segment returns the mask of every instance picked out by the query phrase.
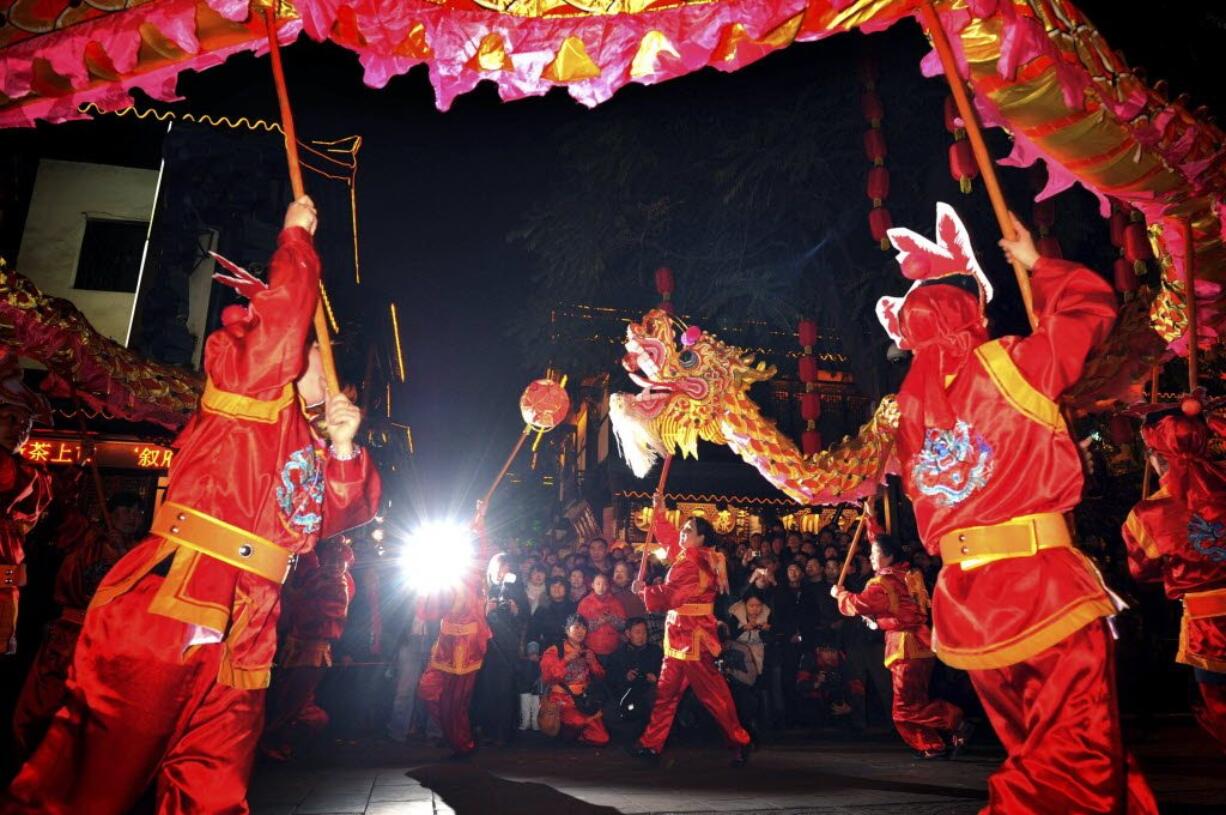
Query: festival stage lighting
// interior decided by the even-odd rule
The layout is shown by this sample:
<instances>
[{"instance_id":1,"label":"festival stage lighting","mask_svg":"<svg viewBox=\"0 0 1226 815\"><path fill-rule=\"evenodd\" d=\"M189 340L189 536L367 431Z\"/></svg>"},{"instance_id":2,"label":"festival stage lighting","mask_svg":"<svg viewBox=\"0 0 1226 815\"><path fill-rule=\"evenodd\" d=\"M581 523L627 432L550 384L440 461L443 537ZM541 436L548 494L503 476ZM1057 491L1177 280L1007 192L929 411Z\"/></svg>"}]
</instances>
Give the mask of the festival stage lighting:
<instances>
[{"instance_id":1,"label":"festival stage lighting","mask_svg":"<svg viewBox=\"0 0 1226 815\"><path fill-rule=\"evenodd\" d=\"M466 573L473 567L476 554L473 534L466 524L452 521L436 521L425 523L406 537L401 555L401 567L411 587L420 592L450 587L458 584Z\"/></svg>"}]
</instances>

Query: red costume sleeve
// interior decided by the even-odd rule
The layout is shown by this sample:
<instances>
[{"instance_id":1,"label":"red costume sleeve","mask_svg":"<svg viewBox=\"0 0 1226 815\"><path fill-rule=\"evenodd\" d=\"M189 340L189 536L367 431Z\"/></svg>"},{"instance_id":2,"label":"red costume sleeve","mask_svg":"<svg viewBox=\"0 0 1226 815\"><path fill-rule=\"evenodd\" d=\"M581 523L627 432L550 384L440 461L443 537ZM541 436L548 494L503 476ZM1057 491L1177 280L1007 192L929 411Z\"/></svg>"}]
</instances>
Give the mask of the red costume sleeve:
<instances>
[{"instance_id":1,"label":"red costume sleeve","mask_svg":"<svg viewBox=\"0 0 1226 815\"><path fill-rule=\"evenodd\" d=\"M698 584L697 567L693 560L681 559L670 569L663 584L644 587L643 599L648 611L660 614L685 603L691 588Z\"/></svg>"},{"instance_id":2,"label":"red costume sleeve","mask_svg":"<svg viewBox=\"0 0 1226 815\"><path fill-rule=\"evenodd\" d=\"M1021 340L1013 347L1011 355L1027 381L1046 396L1054 400L1081 377L1087 355L1108 333L1115 319L1117 309L1114 291L1109 284L1094 272L1076 263L1052 258L1039 258L1030 277L1038 326L1031 335Z\"/></svg>"},{"instance_id":3,"label":"red costume sleeve","mask_svg":"<svg viewBox=\"0 0 1226 815\"><path fill-rule=\"evenodd\" d=\"M345 461L329 456L324 467L326 489L321 538L328 538L368 522L377 512L381 491L381 481L376 469L371 462L369 451L362 450L355 458Z\"/></svg>"},{"instance_id":4,"label":"red costume sleeve","mask_svg":"<svg viewBox=\"0 0 1226 815\"><path fill-rule=\"evenodd\" d=\"M1135 508L1129 515L1122 529L1122 536L1126 545L1129 572L1137 582L1161 582L1163 578L1163 570L1162 553L1146 526L1139 512Z\"/></svg>"},{"instance_id":5,"label":"red costume sleeve","mask_svg":"<svg viewBox=\"0 0 1226 815\"><path fill-rule=\"evenodd\" d=\"M222 390L266 399L275 398L286 384L295 381L305 368L306 343L318 297L320 273L320 263L310 234L300 227L282 230L278 239L278 247L270 262L269 287L252 298L249 305L250 323L241 331L214 331L207 340L206 370L213 383Z\"/></svg>"},{"instance_id":6,"label":"red costume sleeve","mask_svg":"<svg viewBox=\"0 0 1226 815\"><path fill-rule=\"evenodd\" d=\"M0 450L0 502L9 520L15 522L24 534L35 525L51 501L51 482L49 474L43 469L7 451Z\"/></svg>"},{"instance_id":7,"label":"red costume sleeve","mask_svg":"<svg viewBox=\"0 0 1226 815\"><path fill-rule=\"evenodd\" d=\"M666 550L665 560L670 563L674 561L680 553L680 534L677 528L664 517L653 518L653 531L655 538ZM644 556L650 555L645 551Z\"/></svg>"},{"instance_id":8,"label":"red costume sleeve","mask_svg":"<svg viewBox=\"0 0 1226 815\"><path fill-rule=\"evenodd\" d=\"M551 645L542 654L540 660L540 668L542 685L548 685L560 682L564 679L566 671L566 663L559 655L560 648Z\"/></svg>"},{"instance_id":9,"label":"red costume sleeve","mask_svg":"<svg viewBox=\"0 0 1226 815\"><path fill-rule=\"evenodd\" d=\"M838 597L838 606L840 613L846 616L865 616L871 618L889 613L891 609L891 598L885 587L879 582L875 580L870 582L863 592L858 593L846 592L840 593Z\"/></svg>"}]
</instances>

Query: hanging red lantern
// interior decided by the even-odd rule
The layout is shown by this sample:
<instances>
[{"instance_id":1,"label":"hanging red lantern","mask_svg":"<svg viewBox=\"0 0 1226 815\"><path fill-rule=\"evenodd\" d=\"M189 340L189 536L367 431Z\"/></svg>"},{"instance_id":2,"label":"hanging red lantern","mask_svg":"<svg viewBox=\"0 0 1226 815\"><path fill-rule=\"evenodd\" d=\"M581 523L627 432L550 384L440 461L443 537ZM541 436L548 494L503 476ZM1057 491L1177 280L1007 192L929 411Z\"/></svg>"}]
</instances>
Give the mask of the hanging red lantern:
<instances>
[{"instance_id":1,"label":"hanging red lantern","mask_svg":"<svg viewBox=\"0 0 1226 815\"><path fill-rule=\"evenodd\" d=\"M820 433L816 430L805 430L802 434L802 450L805 456L813 456L820 452L822 448L822 442Z\"/></svg>"},{"instance_id":2,"label":"hanging red lantern","mask_svg":"<svg viewBox=\"0 0 1226 815\"><path fill-rule=\"evenodd\" d=\"M875 91L870 90L863 94L861 100L863 114L865 118L874 128L878 127L883 117L884 111L881 99Z\"/></svg>"},{"instance_id":3,"label":"hanging red lantern","mask_svg":"<svg viewBox=\"0 0 1226 815\"><path fill-rule=\"evenodd\" d=\"M1152 248L1149 242L1147 231L1144 222L1135 221L1128 224L1124 232L1124 257L1133 264L1138 275L1146 273L1146 261L1151 260L1153 256Z\"/></svg>"},{"instance_id":4,"label":"hanging red lantern","mask_svg":"<svg viewBox=\"0 0 1226 815\"><path fill-rule=\"evenodd\" d=\"M944 120L947 131L957 139L962 138L965 134L965 128L963 123L955 101L952 95L948 95L945 100L944 107Z\"/></svg>"},{"instance_id":5,"label":"hanging red lantern","mask_svg":"<svg viewBox=\"0 0 1226 815\"><path fill-rule=\"evenodd\" d=\"M890 179L888 168L882 166L872 166L869 171L866 190L868 198L872 200L874 206L880 206L889 193Z\"/></svg>"},{"instance_id":6,"label":"hanging red lantern","mask_svg":"<svg viewBox=\"0 0 1226 815\"><path fill-rule=\"evenodd\" d=\"M1122 293L1129 293L1135 291L1138 287L1138 279L1134 265L1125 258L1121 256L1114 261L1113 268L1113 280L1116 291Z\"/></svg>"},{"instance_id":7,"label":"hanging red lantern","mask_svg":"<svg viewBox=\"0 0 1226 815\"><path fill-rule=\"evenodd\" d=\"M802 418L808 422L815 422L821 415L820 395L816 392L807 392L801 395L801 412Z\"/></svg>"},{"instance_id":8,"label":"hanging red lantern","mask_svg":"<svg viewBox=\"0 0 1226 815\"><path fill-rule=\"evenodd\" d=\"M655 272L655 285L658 293L665 300L669 299L675 290L675 282L673 273L671 269L667 267L659 267Z\"/></svg>"},{"instance_id":9,"label":"hanging red lantern","mask_svg":"<svg viewBox=\"0 0 1226 815\"><path fill-rule=\"evenodd\" d=\"M807 354L810 354L812 347L816 344L818 332L817 326L814 321L807 319L802 319L798 325L798 333L800 344Z\"/></svg>"},{"instance_id":10,"label":"hanging red lantern","mask_svg":"<svg viewBox=\"0 0 1226 815\"><path fill-rule=\"evenodd\" d=\"M817 380L817 361L815 357L811 355L804 355L799 358L798 371L800 381L806 384L815 383Z\"/></svg>"},{"instance_id":11,"label":"hanging red lantern","mask_svg":"<svg viewBox=\"0 0 1226 815\"><path fill-rule=\"evenodd\" d=\"M892 227L892 220L889 211L883 207L877 207L869 211L869 221L870 229L873 239L879 242L883 250L888 250L890 246L886 231Z\"/></svg>"},{"instance_id":12,"label":"hanging red lantern","mask_svg":"<svg viewBox=\"0 0 1226 815\"><path fill-rule=\"evenodd\" d=\"M873 128L865 132L864 139L864 143L866 155L875 165L879 165L883 164L887 154L886 142L883 132L878 128Z\"/></svg>"},{"instance_id":13,"label":"hanging red lantern","mask_svg":"<svg viewBox=\"0 0 1226 815\"><path fill-rule=\"evenodd\" d=\"M1051 258L1058 259L1063 258L1062 249L1058 239L1052 235L1043 235L1036 241L1036 248L1040 256L1047 258Z\"/></svg>"},{"instance_id":14,"label":"hanging red lantern","mask_svg":"<svg viewBox=\"0 0 1226 815\"><path fill-rule=\"evenodd\" d=\"M960 190L964 194L968 194L973 190L972 181L979 175L979 169L974 157L972 148L968 140L959 140L950 145L949 152L949 163L951 176L958 181Z\"/></svg>"}]
</instances>

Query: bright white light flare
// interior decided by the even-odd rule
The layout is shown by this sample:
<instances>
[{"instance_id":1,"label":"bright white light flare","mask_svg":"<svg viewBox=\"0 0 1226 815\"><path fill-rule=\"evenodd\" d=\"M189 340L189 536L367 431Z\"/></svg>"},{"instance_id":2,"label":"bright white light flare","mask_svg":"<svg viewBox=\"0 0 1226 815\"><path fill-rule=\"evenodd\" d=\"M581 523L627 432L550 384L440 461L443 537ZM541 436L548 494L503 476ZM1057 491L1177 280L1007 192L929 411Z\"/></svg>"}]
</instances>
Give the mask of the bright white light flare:
<instances>
[{"instance_id":1,"label":"bright white light flare","mask_svg":"<svg viewBox=\"0 0 1226 815\"><path fill-rule=\"evenodd\" d=\"M475 549L472 531L462 523L444 521L426 522L406 538L401 557L401 567L410 586L417 591L434 591L456 586L474 565Z\"/></svg>"}]
</instances>

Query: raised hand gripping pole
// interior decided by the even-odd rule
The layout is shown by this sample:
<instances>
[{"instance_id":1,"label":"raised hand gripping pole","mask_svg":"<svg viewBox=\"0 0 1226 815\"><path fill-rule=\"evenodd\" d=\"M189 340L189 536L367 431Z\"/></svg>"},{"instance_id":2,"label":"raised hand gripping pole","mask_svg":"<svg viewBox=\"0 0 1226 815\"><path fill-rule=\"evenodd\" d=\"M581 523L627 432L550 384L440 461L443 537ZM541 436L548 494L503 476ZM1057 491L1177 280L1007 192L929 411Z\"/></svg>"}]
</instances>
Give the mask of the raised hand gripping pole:
<instances>
[{"instance_id":1,"label":"raised hand gripping pole","mask_svg":"<svg viewBox=\"0 0 1226 815\"><path fill-rule=\"evenodd\" d=\"M649 548L653 540L655 519L653 514L653 521L647 531L643 547L636 580L641 583L645 580L648 561L650 556ZM654 496L663 497L674 455L669 454L664 459Z\"/></svg>"},{"instance_id":2,"label":"raised hand gripping pole","mask_svg":"<svg viewBox=\"0 0 1226 815\"><path fill-rule=\"evenodd\" d=\"M295 200L306 195L297 147L296 131L288 95L277 34L274 8L266 6L263 10L274 82L279 102L282 129L284 133L286 155L292 191ZM341 392L321 292L321 296L316 305L313 321L316 338L319 344L322 365L330 396Z\"/></svg>"}]
</instances>

